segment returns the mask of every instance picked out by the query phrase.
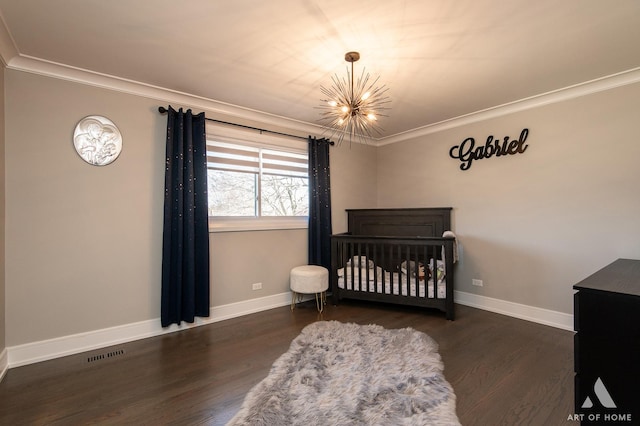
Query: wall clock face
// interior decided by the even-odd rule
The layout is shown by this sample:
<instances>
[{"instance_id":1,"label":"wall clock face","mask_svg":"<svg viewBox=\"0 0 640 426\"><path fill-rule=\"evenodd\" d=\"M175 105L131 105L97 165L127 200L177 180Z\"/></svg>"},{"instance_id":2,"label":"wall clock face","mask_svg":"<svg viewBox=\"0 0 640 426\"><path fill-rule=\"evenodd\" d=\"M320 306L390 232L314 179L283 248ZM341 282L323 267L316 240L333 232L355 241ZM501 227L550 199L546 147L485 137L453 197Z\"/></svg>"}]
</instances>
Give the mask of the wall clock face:
<instances>
[{"instance_id":1,"label":"wall clock face","mask_svg":"<svg viewBox=\"0 0 640 426\"><path fill-rule=\"evenodd\" d=\"M91 165L102 166L110 164L117 159L122 149L122 137L120 131L112 121L107 118L100 116L87 116L76 125L73 137L73 141L75 149L82 159Z\"/></svg>"}]
</instances>

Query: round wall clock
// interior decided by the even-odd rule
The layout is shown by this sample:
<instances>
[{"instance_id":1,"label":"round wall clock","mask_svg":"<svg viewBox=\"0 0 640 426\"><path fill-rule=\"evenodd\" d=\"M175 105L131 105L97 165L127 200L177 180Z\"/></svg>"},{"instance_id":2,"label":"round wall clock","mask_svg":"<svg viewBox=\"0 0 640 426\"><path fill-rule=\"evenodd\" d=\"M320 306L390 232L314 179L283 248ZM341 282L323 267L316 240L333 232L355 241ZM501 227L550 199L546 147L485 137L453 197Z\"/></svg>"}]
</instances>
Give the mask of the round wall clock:
<instances>
[{"instance_id":1,"label":"round wall clock","mask_svg":"<svg viewBox=\"0 0 640 426\"><path fill-rule=\"evenodd\" d=\"M122 137L120 132L114 123L106 117L98 116L88 116L79 121L75 128L73 139L74 146L76 151L84 161L92 165L101 166L107 165L116 160L122 149Z\"/></svg>"}]
</instances>

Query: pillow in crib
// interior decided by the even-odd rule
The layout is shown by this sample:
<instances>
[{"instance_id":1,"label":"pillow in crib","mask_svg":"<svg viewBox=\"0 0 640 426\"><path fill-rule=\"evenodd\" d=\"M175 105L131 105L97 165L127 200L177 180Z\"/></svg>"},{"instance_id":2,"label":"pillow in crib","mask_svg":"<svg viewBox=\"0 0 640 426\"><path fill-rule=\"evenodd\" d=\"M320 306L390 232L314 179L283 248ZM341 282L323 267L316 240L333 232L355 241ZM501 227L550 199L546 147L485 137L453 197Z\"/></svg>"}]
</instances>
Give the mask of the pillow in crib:
<instances>
[{"instance_id":1,"label":"pillow in crib","mask_svg":"<svg viewBox=\"0 0 640 426\"><path fill-rule=\"evenodd\" d=\"M352 261L353 263L355 268L364 268L373 269L375 265L373 261L372 260L368 260L366 256L354 256L353 258L348 260L347 265L351 266Z\"/></svg>"}]
</instances>

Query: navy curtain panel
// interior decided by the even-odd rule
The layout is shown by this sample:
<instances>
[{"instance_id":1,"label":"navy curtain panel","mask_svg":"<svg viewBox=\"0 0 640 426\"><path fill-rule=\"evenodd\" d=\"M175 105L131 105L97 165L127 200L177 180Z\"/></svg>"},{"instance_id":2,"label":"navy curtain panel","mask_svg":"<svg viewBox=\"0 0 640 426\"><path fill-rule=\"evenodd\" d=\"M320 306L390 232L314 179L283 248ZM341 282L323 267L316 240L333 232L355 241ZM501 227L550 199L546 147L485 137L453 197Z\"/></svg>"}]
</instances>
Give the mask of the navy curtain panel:
<instances>
[{"instance_id":1,"label":"navy curtain panel","mask_svg":"<svg viewBox=\"0 0 640 426\"><path fill-rule=\"evenodd\" d=\"M310 195L308 237L308 264L323 266L330 270L331 262L331 255L330 238L332 233L329 153L330 141L326 139L319 139L309 136L309 181Z\"/></svg>"},{"instance_id":2,"label":"navy curtain panel","mask_svg":"<svg viewBox=\"0 0 640 426\"><path fill-rule=\"evenodd\" d=\"M194 116L191 111L175 110L169 106L167 126L164 208L161 308L161 321L163 328L182 321L193 322L196 316L209 317L210 293L208 219L207 175L205 120L204 112Z\"/></svg>"}]
</instances>

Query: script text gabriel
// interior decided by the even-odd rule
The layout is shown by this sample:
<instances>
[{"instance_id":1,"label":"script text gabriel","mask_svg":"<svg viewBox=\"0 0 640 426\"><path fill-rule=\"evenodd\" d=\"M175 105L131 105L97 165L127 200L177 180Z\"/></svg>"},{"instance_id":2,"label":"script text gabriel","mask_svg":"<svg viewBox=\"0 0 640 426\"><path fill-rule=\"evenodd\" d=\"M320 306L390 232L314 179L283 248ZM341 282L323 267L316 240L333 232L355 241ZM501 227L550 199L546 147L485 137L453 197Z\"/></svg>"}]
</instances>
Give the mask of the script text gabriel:
<instances>
[{"instance_id":1,"label":"script text gabriel","mask_svg":"<svg viewBox=\"0 0 640 426\"><path fill-rule=\"evenodd\" d=\"M467 170L471 167L473 160L479 160L496 156L512 155L524 153L529 146L525 144L529 131L526 127L521 133L519 139L509 140L509 136L504 137L503 141L490 135L487 139L485 144L476 147L475 139L471 137L467 138L462 143L451 148L449 153L451 158L458 159L463 163L459 166L461 170Z\"/></svg>"}]
</instances>

